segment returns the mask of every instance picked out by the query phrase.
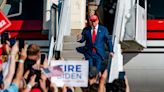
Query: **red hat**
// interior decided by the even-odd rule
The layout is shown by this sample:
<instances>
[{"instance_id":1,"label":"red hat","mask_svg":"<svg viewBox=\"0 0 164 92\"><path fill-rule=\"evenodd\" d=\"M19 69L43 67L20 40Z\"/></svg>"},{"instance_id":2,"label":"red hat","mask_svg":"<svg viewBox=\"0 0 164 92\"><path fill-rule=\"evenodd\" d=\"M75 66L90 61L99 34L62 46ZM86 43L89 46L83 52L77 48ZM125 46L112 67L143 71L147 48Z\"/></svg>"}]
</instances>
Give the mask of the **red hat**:
<instances>
[{"instance_id":1,"label":"red hat","mask_svg":"<svg viewBox=\"0 0 164 92\"><path fill-rule=\"evenodd\" d=\"M92 15L92 17L91 15L89 19L90 21L94 21L98 20L98 17L96 15Z\"/></svg>"},{"instance_id":2,"label":"red hat","mask_svg":"<svg viewBox=\"0 0 164 92\"><path fill-rule=\"evenodd\" d=\"M29 92L43 92L38 88L35 88L31 89L31 91Z\"/></svg>"}]
</instances>

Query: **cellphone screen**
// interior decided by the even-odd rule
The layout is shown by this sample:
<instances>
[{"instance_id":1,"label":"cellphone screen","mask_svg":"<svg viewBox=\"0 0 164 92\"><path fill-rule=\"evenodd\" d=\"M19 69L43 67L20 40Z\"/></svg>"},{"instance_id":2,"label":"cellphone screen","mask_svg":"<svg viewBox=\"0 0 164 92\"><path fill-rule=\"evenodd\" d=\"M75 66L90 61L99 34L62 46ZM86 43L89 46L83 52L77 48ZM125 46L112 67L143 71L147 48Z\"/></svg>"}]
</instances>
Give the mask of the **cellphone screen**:
<instances>
[{"instance_id":1,"label":"cellphone screen","mask_svg":"<svg viewBox=\"0 0 164 92\"><path fill-rule=\"evenodd\" d=\"M11 40L10 38L10 43L11 47L15 44L16 40L16 38L12 38Z\"/></svg>"},{"instance_id":2,"label":"cellphone screen","mask_svg":"<svg viewBox=\"0 0 164 92\"><path fill-rule=\"evenodd\" d=\"M47 54L43 53L41 55L41 64L43 64L45 59L46 55Z\"/></svg>"},{"instance_id":3,"label":"cellphone screen","mask_svg":"<svg viewBox=\"0 0 164 92\"><path fill-rule=\"evenodd\" d=\"M119 72L119 79L124 79L125 73L125 71L121 71L123 72Z\"/></svg>"},{"instance_id":4,"label":"cellphone screen","mask_svg":"<svg viewBox=\"0 0 164 92\"><path fill-rule=\"evenodd\" d=\"M19 39L19 50L20 52L23 47L24 49L24 44L25 44L23 39Z\"/></svg>"},{"instance_id":5,"label":"cellphone screen","mask_svg":"<svg viewBox=\"0 0 164 92\"><path fill-rule=\"evenodd\" d=\"M9 36L7 32L3 32L5 33L2 33L1 38L1 44L6 44L6 41L9 40Z\"/></svg>"}]
</instances>

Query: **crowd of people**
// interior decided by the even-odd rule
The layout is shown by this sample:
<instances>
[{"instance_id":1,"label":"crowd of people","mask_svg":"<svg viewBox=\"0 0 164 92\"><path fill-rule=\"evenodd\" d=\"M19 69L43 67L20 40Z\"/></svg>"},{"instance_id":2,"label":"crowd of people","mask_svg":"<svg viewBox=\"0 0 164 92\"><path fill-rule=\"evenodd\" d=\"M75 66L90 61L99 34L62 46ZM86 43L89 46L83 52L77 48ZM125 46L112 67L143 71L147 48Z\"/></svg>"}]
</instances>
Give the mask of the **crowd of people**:
<instances>
[{"instance_id":1,"label":"crowd of people","mask_svg":"<svg viewBox=\"0 0 164 92\"><path fill-rule=\"evenodd\" d=\"M45 75L41 73L41 68L46 67L48 67L47 59L45 59L45 61L42 65L40 62L40 48L38 45L34 44L29 44L31 45L25 44L23 48L20 48L19 42L15 42L15 43L12 47L9 41L6 41L6 43L0 45L1 46L0 51L1 51L0 62L1 60L0 69L0 82L1 80L0 87L0 92L40 92L49 92L47 91L51 90L51 92L58 92L51 89L56 89L56 86L49 81Z\"/></svg>"},{"instance_id":2,"label":"crowd of people","mask_svg":"<svg viewBox=\"0 0 164 92\"><path fill-rule=\"evenodd\" d=\"M48 62L46 58L45 59L43 63L41 63L41 53L40 48L38 45L34 44L29 44L25 43L20 49L20 42L18 41L17 40L13 46L11 46L10 41L6 41L6 42L0 45L0 55L1 53L0 60L0 92L107 92L109 91L106 90L113 90L108 92L112 92L129 92L127 91L121 91L127 89L128 85L125 77L125 80L115 80L110 87L106 83L108 70L105 70L101 72L97 70L98 69L94 66L91 67L89 72L88 87L83 88L71 87L67 86L69 85L64 85L64 87L60 88L55 85L57 84L51 83L51 81L40 69L48 67ZM122 90L120 91L114 91L115 87L116 87L117 90ZM121 82L125 84L119 85L117 84ZM114 87L113 87L113 85L117 85Z\"/></svg>"}]
</instances>

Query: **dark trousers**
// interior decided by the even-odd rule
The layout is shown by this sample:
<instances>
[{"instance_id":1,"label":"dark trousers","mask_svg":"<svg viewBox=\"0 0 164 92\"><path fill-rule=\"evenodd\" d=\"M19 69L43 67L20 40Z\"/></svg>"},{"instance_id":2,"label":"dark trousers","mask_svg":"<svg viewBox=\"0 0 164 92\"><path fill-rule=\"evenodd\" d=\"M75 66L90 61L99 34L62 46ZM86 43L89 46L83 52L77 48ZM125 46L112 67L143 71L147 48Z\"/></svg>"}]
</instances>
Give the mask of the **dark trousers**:
<instances>
[{"instance_id":1,"label":"dark trousers","mask_svg":"<svg viewBox=\"0 0 164 92\"><path fill-rule=\"evenodd\" d=\"M87 58L85 59L89 61L89 68L93 66L95 66L99 72L100 70L101 72L101 65L103 61L101 57L97 54L96 53L92 53L92 55L84 56Z\"/></svg>"}]
</instances>

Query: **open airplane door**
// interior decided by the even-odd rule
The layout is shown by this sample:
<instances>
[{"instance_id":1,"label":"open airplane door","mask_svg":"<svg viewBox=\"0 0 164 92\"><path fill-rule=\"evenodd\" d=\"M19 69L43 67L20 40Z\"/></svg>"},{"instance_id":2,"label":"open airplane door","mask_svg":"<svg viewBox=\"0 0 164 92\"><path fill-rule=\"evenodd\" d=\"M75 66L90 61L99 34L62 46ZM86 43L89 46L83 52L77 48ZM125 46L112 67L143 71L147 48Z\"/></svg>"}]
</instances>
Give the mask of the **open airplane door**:
<instances>
[{"instance_id":1,"label":"open airplane door","mask_svg":"<svg viewBox=\"0 0 164 92\"><path fill-rule=\"evenodd\" d=\"M119 74L120 71L124 71L123 64L123 57L122 52L127 51L139 51L144 50L142 49L146 47L147 37L146 33L147 31L146 27L147 15L147 0L118 0L117 3L115 19L113 34L113 46L114 56L112 57L110 70L109 77L109 81L107 82L111 83L114 79L118 78Z\"/></svg>"},{"instance_id":2,"label":"open airplane door","mask_svg":"<svg viewBox=\"0 0 164 92\"><path fill-rule=\"evenodd\" d=\"M125 24L124 30L125 30L121 38L123 38L119 41L121 42L121 47L123 51L139 51L144 50L142 49L146 47L147 34L146 36L147 28L146 29L147 24L146 26L147 16L147 0L135 0L134 4L131 5L131 9L129 10L129 14L125 15L127 20Z\"/></svg>"}]
</instances>

